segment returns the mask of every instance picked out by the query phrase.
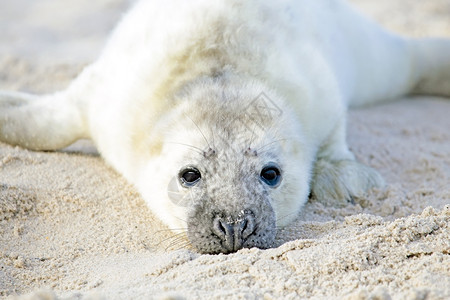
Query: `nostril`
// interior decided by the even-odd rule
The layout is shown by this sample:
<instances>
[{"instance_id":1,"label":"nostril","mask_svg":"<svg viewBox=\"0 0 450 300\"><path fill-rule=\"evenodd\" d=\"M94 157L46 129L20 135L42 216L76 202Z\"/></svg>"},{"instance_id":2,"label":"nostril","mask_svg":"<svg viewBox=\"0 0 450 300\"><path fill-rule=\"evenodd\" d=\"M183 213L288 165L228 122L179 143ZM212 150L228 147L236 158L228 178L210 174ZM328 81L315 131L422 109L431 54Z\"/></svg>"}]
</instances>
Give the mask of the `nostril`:
<instances>
[{"instance_id":1,"label":"nostril","mask_svg":"<svg viewBox=\"0 0 450 300\"><path fill-rule=\"evenodd\" d=\"M222 233L226 235L227 233L227 231L223 224L223 221L221 220L219 220L218 225L218 230Z\"/></svg>"},{"instance_id":2,"label":"nostril","mask_svg":"<svg viewBox=\"0 0 450 300\"><path fill-rule=\"evenodd\" d=\"M245 232L245 231L247 227L248 221L249 220L245 219L241 222L241 232Z\"/></svg>"},{"instance_id":3,"label":"nostril","mask_svg":"<svg viewBox=\"0 0 450 300\"><path fill-rule=\"evenodd\" d=\"M220 217L216 217L214 220L213 225L213 230L216 235L223 240L226 240L233 237L234 235L234 229L232 225L228 222L224 220Z\"/></svg>"},{"instance_id":4,"label":"nostril","mask_svg":"<svg viewBox=\"0 0 450 300\"><path fill-rule=\"evenodd\" d=\"M246 214L244 218L241 222L241 230L240 232L243 240L247 238L255 232L255 220L253 215L251 214Z\"/></svg>"}]
</instances>

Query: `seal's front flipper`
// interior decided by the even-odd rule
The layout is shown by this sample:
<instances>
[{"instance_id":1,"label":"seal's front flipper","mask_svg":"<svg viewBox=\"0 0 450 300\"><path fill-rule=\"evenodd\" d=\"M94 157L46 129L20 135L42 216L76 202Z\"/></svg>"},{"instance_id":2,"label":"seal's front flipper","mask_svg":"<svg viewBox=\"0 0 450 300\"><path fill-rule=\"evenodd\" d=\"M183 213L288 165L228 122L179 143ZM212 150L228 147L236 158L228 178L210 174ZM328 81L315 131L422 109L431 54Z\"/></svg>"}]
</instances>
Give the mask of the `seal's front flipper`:
<instances>
[{"instance_id":1,"label":"seal's front flipper","mask_svg":"<svg viewBox=\"0 0 450 300\"><path fill-rule=\"evenodd\" d=\"M311 193L314 198L320 202L330 205L336 205L345 204L349 202L352 203L354 199L363 197L367 191L373 188L382 188L384 185L384 181L380 174L375 170L354 160L342 160L334 161L326 159L320 159L316 161L314 168L313 181L311 189Z\"/></svg>"},{"instance_id":2,"label":"seal's front flipper","mask_svg":"<svg viewBox=\"0 0 450 300\"><path fill-rule=\"evenodd\" d=\"M373 188L382 188L384 185L384 180L378 172L370 167L356 161L353 154L348 148L346 141L345 123L345 118L342 118L335 129L321 147L319 151L315 162L311 186L311 195L318 201L328 205L337 205L346 204L353 201L354 199L363 197L367 191Z\"/></svg>"},{"instance_id":3,"label":"seal's front flipper","mask_svg":"<svg viewBox=\"0 0 450 300\"><path fill-rule=\"evenodd\" d=\"M64 148L79 139L88 137L86 119L82 108L76 99L71 98L67 92L63 92L42 96L36 96L23 93L9 92L0 92L0 141L34 150L54 150Z\"/></svg>"}]
</instances>

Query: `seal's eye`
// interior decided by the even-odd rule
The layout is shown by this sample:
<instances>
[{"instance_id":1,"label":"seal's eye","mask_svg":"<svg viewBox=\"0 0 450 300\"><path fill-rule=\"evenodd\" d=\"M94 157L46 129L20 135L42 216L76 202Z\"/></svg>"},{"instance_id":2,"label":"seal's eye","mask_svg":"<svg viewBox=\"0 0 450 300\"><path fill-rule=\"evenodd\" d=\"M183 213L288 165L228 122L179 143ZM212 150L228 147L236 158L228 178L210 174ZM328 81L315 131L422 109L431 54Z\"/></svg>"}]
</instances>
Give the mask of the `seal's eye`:
<instances>
[{"instance_id":1,"label":"seal's eye","mask_svg":"<svg viewBox=\"0 0 450 300\"><path fill-rule=\"evenodd\" d=\"M189 167L180 171L179 176L181 184L186 187L191 187L195 185L201 178L201 174L198 169L190 167Z\"/></svg>"},{"instance_id":2,"label":"seal's eye","mask_svg":"<svg viewBox=\"0 0 450 300\"><path fill-rule=\"evenodd\" d=\"M277 187L281 181L281 177L282 179L280 168L274 163L270 163L263 168L260 174L260 178L263 179L261 180L271 187Z\"/></svg>"}]
</instances>

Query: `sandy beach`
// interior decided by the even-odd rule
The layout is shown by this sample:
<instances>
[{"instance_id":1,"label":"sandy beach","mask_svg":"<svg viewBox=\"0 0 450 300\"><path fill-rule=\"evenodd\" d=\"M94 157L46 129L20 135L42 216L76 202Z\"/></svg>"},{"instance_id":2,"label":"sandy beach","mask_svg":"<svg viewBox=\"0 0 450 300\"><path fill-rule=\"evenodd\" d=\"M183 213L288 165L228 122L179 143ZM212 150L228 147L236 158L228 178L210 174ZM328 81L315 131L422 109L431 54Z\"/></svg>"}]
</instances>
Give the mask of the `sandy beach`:
<instances>
[{"instance_id":1,"label":"sandy beach","mask_svg":"<svg viewBox=\"0 0 450 300\"><path fill-rule=\"evenodd\" d=\"M90 141L81 141L60 152L35 152L0 143L0 298L13 299L353 299L450 299L450 99L434 97L414 96L383 105L350 111L347 138L358 160L379 170L387 182L386 189L371 191L366 197L346 206L327 206L311 200L293 224L279 231L276 249L244 249L229 255L201 255L196 253L154 217L134 188L103 161ZM63 89L83 68L97 57L110 31L132 1L122 0L2 0L0 6L0 89L42 93ZM393 31L413 37L450 36L450 0L407 0L387 1L351 0L359 9Z\"/></svg>"}]
</instances>

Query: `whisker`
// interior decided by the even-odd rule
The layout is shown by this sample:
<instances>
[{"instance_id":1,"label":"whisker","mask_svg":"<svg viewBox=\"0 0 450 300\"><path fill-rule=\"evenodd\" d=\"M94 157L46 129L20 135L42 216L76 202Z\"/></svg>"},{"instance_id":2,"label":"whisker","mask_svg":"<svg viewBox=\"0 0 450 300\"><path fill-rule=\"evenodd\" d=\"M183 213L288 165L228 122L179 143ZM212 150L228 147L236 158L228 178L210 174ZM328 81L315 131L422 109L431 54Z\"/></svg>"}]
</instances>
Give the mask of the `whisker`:
<instances>
[{"instance_id":1,"label":"whisker","mask_svg":"<svg viewBox=\"0 0 450 300\"><path fill-rule=\"evenodd\" d=\"M173 230L167 229L169 230L160 230L154 233L155 236L159 234L161 234L160 237L163 238L165 237L166 238L158 243L159 244L169 239L173 238L177 236L182 235L187 233L187 230L183 229L177 230ZM167 237L167 234L169 234L171 235Z\"/></svg>"},{"instance_id":2,"label":"whisker","mask_svg":"<svg viewBox=\"0 0 450 300\"><path fill-rule=\"evenodd\" d=\"M182 232L174 234L173 234L170 236L160 241L160 243L164 242L168 240L170 240L176 238L180 236L182 236L187 232Z\"/></svg>"},{"instance_id":3,"label":"whisker","mask_svg":"<svg viewBox=\"0 0 450 300\"><path fill-rule=\"evenodd\" d=\"M176 144L184 146L191 148L195 150L197 150L198 153L203 155L204 153L204 152L201 148L197 147L187 144L175 142L166 142L172 144Z\"/></svg>"},{"instance_id":4,"label":"whisker","mask_svg":"<svg viewBox=\"0 0 450 300\"><path fill-rule=\"evenodd\" d=\"M273 141L262 146L255 150L258 152L262 149L268 146L276 143L282 141L287 140L285 139L280 139Z\"/></svg>"},{"instance_id":5,"label":"whisker","mask_svg":"<svg viewBox=\"0 0 450 300\"><path fill-rule=\"evenodd\" d=\"M184 238L184 236L188 236L184 234L186 233L184 232L176 234L172 236L171 236L159 241L157 244L157 246L161 246L164 243L169 241L170 243L169 245L174 242L173 241L173 240L180 239L180 238Z\"/></svg>"},{"instance_id":6,"label":"whisker","mask_svg":"<svg viewBox=\"0 0 450 300\"><path fill-rule=\"evenodd\" d=\"M179 242L174 242L174 240L178 240L182 241L184 238L185 240L186 232L181 232L179 233L173 234L170 236L166 237L162 239L157 239L160 241L155 241L149 246L154 249L161 249L164 245L168 243L169 245L173 244L177 244ZM170 247L166 246L165 246L165 251Z\"/></svg>"},{"instance_id":7,"label":"whisker","mask_svg":"<svg viewBox=\"0 0 450 300\"><path fill-rule=\"evenodd\" d=\"M166 232L171 231L173 232L181 230L186 231L187 231L187 228L169 228L167 229L162 229L155 232L153 233L156 234L162 232Z\"/></svg>"},{"instance_id":8,"label":"whisker","mask_svg":"<svg viewBox=\"0 0 450 300\"><path fill-rule=\"evenodd\" d=\"M179 220L187 224L188 222L187 221L176 216L172 216ZM187 228L186 229L187 231Z\"/></svg>"},{"instance_id":9,"label":"whisker","mask_svg":"<svg viewBox=\"0 0 450 300\"><path fill-rule=\"evenodd\" d=\"M261 128L266 132L270 132L272 129L274 125L273 121L268 128ZM256 149L256 152L260 152L258 151L263 148L269 144L267 144L263 146L258 149ZM276 142L278 141L273 141ZM256 124L255 125L256 127Z\"/></svg>"},{"instance_id":10,"label":"whisker","mask_svg":"<svg viewBox=\"0 0 450 300\"><path fill-rule=\"evenodd\" d=\"M185 243L187 239L186 237L177 237L179 238L175 239L172 241L167 245L166 245L165 249L169 249L175 246L180 244L181 243Z\"/></svg>"},{"instance_id":11,"label":"whisker","mask_svg":"<svg viewBox=\"0 0 450 300\"><path fill-rule=\"evenodd\" d=\"M183 248L187 248L191 250L193 250L196 248L191 244L193 243L188 242L183 245L182 246Z\"/></svg>"},{"instance_id":12,"label":"whisker","mask_svg":"<svg viewBox=\"0 0 450 300\"><path fill-rule=\"evenodd\" d=\"M186 242L186 243L178 245L178 247L171 250L175 251L183 249L187 249L186 248L190 250L194 250L194 249L193 245L189 242Z\"/></svg>"},{"instance_id":13,"label":"whisker","mask_svg":"<svg viewBox=\"0 0 450 300\"><path fill-rule=\"evenodd\" d=\"M178 236L179 237L173 239L167 246L170 247L180 243L180 242L184 242L188 241L188 239L187 235L182 235Z\"/></svg>"},{"instance_id":14,"label":"whisker","mask_svg":"<svg viewBox=\"0 0 450 300\"><path fill-rule=\"evenodd\" d=\"M188 247L186 246L192 247L192 245L188 239L187 238L181 239L183 238L178 238L178 239L174 241L165 247L165 251L172 250L178 250L184 248Z\"/></svg>"},{"instance_id":15,"label":"whisker","mask_svg":"<svg viewBox=\"0 0 450 300\"><path fill-rule=\"evenodd\" d=\"M215 140L215 136L213 131L213 127L211 126L207 127L209 128L211 139L212 137L212 144L214 150L216 147Z\"/></svg>"},{"instance_id":16,"label":"whisker","mask_svg":"<svg viewBox=\"0 0 450 300\"><path fill-rule=\"evenodd\" d=\"M292 212L294 213L290 213L280 217L281 218L277 218L276 220L277 224L279 221L284 219L290 216L295 215L298 213L296 212ZM278 229L278 226L277 227Z\"/></svg>"},{"instance_id":17,"label":"whisker","mask_svg":"<svg viewBox=\"0 0 450 300\"><path fill-rule=\"evenodd\" d=\"M190 119L192 123L196 126L202 136L207 144L210 149L211 147L211 146L209 142L206 138L206 137L200 128L189 116L185 115L186 117Z\"/></svg>"},{"instance_id":18,"label":"whisker","mask_svg":"<svg viewBox=\"0 0 450 300\"><path fill-rule=\"evenodd\" d=\"M253 143L253 139L256 137L255 132L256 123L255 125L254 123L252 131L252 135L249 141L248 149L249 148L251 148L251 144Z\"/></svg>"}]
</instances>

